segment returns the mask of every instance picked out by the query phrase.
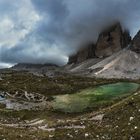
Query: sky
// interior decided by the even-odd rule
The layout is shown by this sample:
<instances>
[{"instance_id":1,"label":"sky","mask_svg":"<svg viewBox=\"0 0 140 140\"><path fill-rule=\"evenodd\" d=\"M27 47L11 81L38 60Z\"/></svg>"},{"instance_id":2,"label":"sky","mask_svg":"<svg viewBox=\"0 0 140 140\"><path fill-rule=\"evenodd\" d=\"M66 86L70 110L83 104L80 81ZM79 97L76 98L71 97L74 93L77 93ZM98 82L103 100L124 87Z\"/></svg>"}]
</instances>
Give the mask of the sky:
<instances>
[{"instance_id":1,"label":"sky","mask_svg":"<svg viewBox=\"0 0 140 140\"><path fill-rule=\"evenodd\" d=\"M17 63L52 63L60 65L66 64L68 60L68 56L76 52L79 47L83 44L89 42L96 42L99 34L104 28L118 21L119 21L124 29L128 29L132 37L140 30L140 0L17 0L0 0L0 68L9 67Z\"/></svg>"}]
</instances>

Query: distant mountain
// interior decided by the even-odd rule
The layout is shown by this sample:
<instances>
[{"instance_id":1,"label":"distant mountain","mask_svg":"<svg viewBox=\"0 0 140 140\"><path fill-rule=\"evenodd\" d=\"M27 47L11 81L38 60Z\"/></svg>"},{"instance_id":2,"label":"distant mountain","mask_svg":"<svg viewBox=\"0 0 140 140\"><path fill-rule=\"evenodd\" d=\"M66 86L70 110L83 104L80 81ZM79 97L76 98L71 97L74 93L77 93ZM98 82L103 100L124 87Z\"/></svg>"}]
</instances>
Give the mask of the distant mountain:
<instances>
[{"instance_id":1,"label":"distant mountain","mask_svg":"<svg viewBox=\"0 0 140 140\"><path fill-rule=\"evenodd\" d=\"M44 64L38 64L24 63L20 63L16 64L16 65L12 67L12 69L16 69L19 70L17 69L22 70L35 69L49 68L53 68L58 67L57 65L48 63Z\"/></svg>"},{"instance_id":2,"label":"distant mountain","mask_svg":"<svg viewBox=\"0 0 140 140\"><path fill-rule=\"evenodd\" d=\"M33 75L41 76L45 75L49 77L52 77L57 76L61 74L61 71L59 69L60 67L54 64L47 63L45 64L36 64L24 63L21 63L17 64L11 68L12 70L21 71L25 71L35 74Z\"/></svg>"}]
</instances>

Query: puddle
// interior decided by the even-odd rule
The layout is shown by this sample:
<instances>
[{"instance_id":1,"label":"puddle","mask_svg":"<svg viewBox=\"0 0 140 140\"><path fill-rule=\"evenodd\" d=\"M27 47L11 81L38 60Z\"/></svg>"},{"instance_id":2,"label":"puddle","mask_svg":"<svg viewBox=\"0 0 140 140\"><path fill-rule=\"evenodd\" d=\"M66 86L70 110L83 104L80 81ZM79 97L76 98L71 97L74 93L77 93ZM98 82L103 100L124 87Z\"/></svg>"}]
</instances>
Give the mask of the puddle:
<instances>
[{"instance_id":1,"label":"puddle","mask_svg":"<svg viewBox=\"0 0 140 140\"><path fill-rule=\"evenodd\" d=\"M0 96L0 101L2 101L6 99L2 96Z\"/></svg>"},{"instance_id":2,"label":"puddle","mask_svg":"<svg viewBox=\"0 0 140 140\"><path fill-rule=\"evenodd\" d=\"M107 103L115 99L125 97L134 92L139 88L139 84L133 83L124 82L120 82L120 83L111 84L95 87L97 88L91 88L83 90L81 92L69 95L70 94L63 95L53 96L54 100L49 102L45 100L41 102L35 102L19 100L14 98L7 98L7 96L3 93L5 92L0 92L0 103L5 105L7 109L18 110L41 110L49 108L49 109L52 108L55 110L57 110L63 112L67 112L72 113L81 112L85 111L90 108L96 107L100 105L104 105L104 103Z\"/></svg>"},{"instance_id":3,"label":"puddle","mask_svg":"<svg viewBox=\"0 0 140 140\"><path fill-rule=\"evenodd\" d=\"M86 109L95 107L102 104L107 103L115 99L116 99L128 96L129 95L136 91L137 91L138 87L139 89L139 84L134 83L122 82L118 82L120 83L110 84L104 85L96 87L97 88L92 88L84 90L81 91L81 92L69 95L68 94L64 95L54 96L54 100L51 102L51 106L52 106L54 110L58 110L59 111L72 113L81 112L85 111Z\"/></svg>"}]
</instances>

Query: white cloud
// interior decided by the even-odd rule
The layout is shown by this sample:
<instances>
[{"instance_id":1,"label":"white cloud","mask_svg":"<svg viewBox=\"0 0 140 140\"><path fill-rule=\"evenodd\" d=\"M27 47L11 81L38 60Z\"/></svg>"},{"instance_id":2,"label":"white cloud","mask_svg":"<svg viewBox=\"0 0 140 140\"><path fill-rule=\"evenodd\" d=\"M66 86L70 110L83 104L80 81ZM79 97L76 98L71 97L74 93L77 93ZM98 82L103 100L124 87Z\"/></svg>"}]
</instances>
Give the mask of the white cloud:
<instances>
[{"instance_id":1,"label":"white cloud","mask_svg":"<svg viewBox=\"0 0 140 140\"><path fill-rule=\"evenodd\" d=\"M0 69L5 68L9 68L13 66L15 64L7 63L0 62Z\"/></svg>"},{"instance_id":2,"label":"white cloud","mask_svg":"<svg viewBox=\"0 0 140 140\"><path fill-rule=\"evenodd\" d=\"M40 17L33 7L30 1L31 0L22 0L18 1L14 0L11 2L11 0L3 0L3 2L0 6L0 7L4 6L10 6L6 4L9 2L11 7L12 11L10 10L6 7L5 8L2 12L2 16L0 18L0 46L8 47L12 47L19 43L20 41L21 40L25 38L25 36L29 34L33 29L35 25L40 19Z\"/></svg>"}]
</instances>

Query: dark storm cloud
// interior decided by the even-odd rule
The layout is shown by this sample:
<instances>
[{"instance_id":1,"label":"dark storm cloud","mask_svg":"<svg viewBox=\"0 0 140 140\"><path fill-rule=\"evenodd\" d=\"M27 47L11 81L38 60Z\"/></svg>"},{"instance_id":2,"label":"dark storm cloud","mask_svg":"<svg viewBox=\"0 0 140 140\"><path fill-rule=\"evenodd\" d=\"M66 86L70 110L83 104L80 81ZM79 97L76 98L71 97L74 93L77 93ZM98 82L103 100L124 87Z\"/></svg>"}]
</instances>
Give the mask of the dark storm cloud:
<instances>
[{"instance_id":1,"label":"dark storm cloud","mask_svg":"<svg viewBox=\"0 0 140 140\"><path fill-rule=\"evenodd\" d=\"M21 0L22 4L17 3L12 5L10 0L1 0L0 5L0 10L2 14L6 13L9 17L9 19L14 16L14 20L5 20L0 25L3 29L8 27L9 31L4 36L11 39L7 44L6 39L0 45L1 52L0 53L0 62L11 63L25 62L36 63L45 63L50 62L59 64L63 64L67 62L67 57L78 49L78 47L82 44L90 41L95 42L100 32L109 25L114 23L118 21L122 24L123 28L129 29L132 36L140 29L140 0L77 0L30 0ZM9 11L15 7L15 13L17 13L16 7L21 8L26 8L21 11L19 9L17 20L15 14L12 14ZM11 33L12 38L8 37L8 33ZM8 6L8 10L5 10L5 8L4 7ZM14 45L10 46L11 41ZM27 14L23 13L28 10ZM0 19L3 20L3 15ZM19 20L20 18L25 20ZM6 26L4 26L6 22ZM13 40L14 34L15 36Z\"/></svg>"},{"instance_id":2,"label":"dark storm cloud","mask_svg":"<svg viewBox=\"0 0 140 140\"><path fill-rule=\"evenodd\" d=\"M55 45L52 50L51 48L52 54L51 52L47 53L48 49L45 49L40 46L33 46L29 49L24 45L28 45L22 43L20 47L20 43L19 46L16 46L12 48L6 49L8 48L4 47L1 50L1 54L2 54L0 58L1 62L14 64L17 63L38 63L36 64L40 63L42 64L47 62L56 64L61 65L65 63L66 62L66 58L60 55L60 56L58 56L59 52L59 50L55 49ZM57 54L55 52L56 50ZM59 57L59 59L57 58Z\"/></svg>"},{"instance_id":3,"label":"dark storm cloud","mask_svg":"<svg viewBox=\"0 0 140 140\"><path fill-rule=\"evenodd\" d=\"M68 52L74 48L71 47L76 47L85 42L92 41L96 41L97 38L99 33L107 26L114 23L115 22L120 21L123 27L128 29L130 30L132 35L137 31L140 26L139 21L137 22L138 18L140 18L140 1L138 0L130 1L132 0L103 0L105 1L99 0L87 0L89 1L81 0L69 0L71 1L63 0L32 0L32 1L36 8L40 11L44 18L43 17L44 20L38 30L42 31L41 33L40 31L42 38L43 36L45 40L51 41L56 43L58 42L63 45L66 45L66 50L68 50ZM137 28L134 27L139 27Z\"/></svg>"}]
</instances>

